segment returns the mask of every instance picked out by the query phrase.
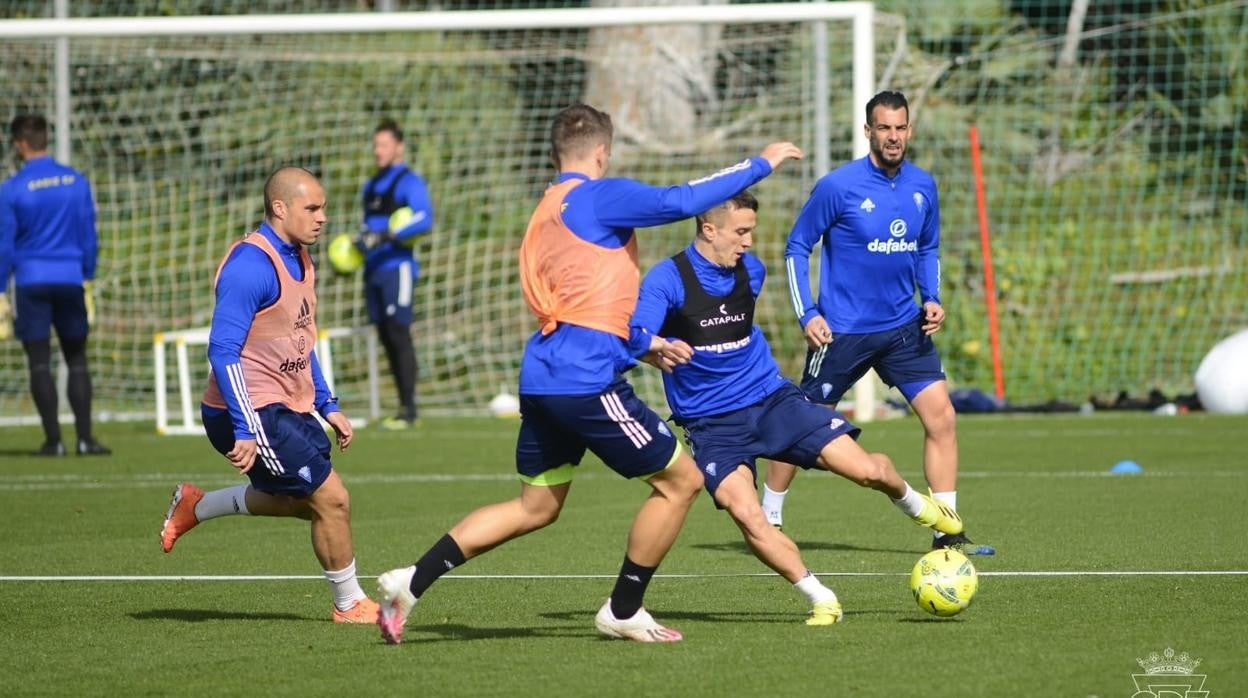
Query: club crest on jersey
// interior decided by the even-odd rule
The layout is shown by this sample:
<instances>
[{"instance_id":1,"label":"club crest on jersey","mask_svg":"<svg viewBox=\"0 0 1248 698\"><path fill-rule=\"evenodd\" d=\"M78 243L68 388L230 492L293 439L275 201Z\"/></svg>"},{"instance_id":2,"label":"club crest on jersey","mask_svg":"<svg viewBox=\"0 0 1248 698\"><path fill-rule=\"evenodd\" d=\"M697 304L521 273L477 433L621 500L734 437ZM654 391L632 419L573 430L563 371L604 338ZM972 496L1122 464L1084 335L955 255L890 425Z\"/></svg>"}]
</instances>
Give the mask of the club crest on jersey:
<instances>
[{"instance_id":1,"label":"club crest on jersey","mask_svg":"<svg viewBox=\"0 0 1248 698\"><path fill-rule=\"evenodd\" d=\"M872 212L876 206L872 200L869 197L864 199L860 205L860 208L868 213Z\"/></svg>"},{"instance_id":2,"label":"club crest on jersey","mask_svg":"<svg viewBox=\"0 0 1248 698\"><path fill-rule=\"evenodd\" d=\"M921 214L925 212L926 204L926 200L922 193L914 192L913 195L913 200L919 213Z\"/></svg>"}]
</instances>

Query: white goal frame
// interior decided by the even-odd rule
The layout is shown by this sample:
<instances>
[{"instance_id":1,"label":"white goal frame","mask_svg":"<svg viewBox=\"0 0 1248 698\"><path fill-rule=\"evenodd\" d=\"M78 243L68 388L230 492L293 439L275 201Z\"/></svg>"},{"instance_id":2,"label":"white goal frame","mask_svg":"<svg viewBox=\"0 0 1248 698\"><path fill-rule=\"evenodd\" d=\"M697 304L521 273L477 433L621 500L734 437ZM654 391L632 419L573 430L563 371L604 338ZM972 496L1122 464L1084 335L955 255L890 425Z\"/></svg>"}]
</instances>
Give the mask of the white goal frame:
<instances>
[{"instance_id":1,"label":"white goal frame","mask_svg":"<svg viewBox=\"0 0 1248 698\"><path fill-rule=\"evenodd\" d=\"M66 0L55 0L55 19L0 20L0 38L47 39L56 40L56 109L57 157L69 164L69 107L68 40L83 37L191 36L259 34L372 33L378 32L586 28L639 25L709 24L810 23L814 34L812 62L814 66L813 145L811 152L814 170L821 175L831 169L827 21L849 21L852 25L852 96L850 113L836 116L850 124L861 124L861 110L875 91L875 3L865 1L604 8L348 13L112 18L68 18ZM875 413L875 379L873 371L855 385L855 420L871 421ZM193 330L184 335L162 333L180 347L200 337ZM855 159L867 155L867 141L854 137L851 148ZM161 418L160 404L163 394L158 390L158 424ZM163 359L164 343L154 342Z\"/></svg>"}]
</instances>

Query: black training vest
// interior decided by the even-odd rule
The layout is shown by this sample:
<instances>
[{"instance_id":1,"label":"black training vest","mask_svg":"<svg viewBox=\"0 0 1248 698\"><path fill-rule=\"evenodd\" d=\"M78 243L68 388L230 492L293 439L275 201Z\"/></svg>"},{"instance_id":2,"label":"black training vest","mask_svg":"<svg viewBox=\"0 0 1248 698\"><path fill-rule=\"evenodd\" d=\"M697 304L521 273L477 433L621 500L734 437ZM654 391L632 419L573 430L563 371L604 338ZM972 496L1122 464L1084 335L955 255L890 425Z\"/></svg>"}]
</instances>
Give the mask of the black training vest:
<instances>
[{"instance_id":1,"label":"black training vest","mask_svg":"<svg viewBox=\"0 0 1248 698\"><path fill-rule=\"evenodd\" d=\"M374 188L380 175L376 176L370 180L366 189L366 195L364 205L366 215L391 215L402 206L395 200L395 193L400 182L410 174L410 170L404 168L399 174L395 175L386 191L379 194L375 193Z\"/></svg>"},{"instance_id":2,"label":"black training vest","mask_svg":"<svg viewBox=\"0 0 1248 698\"><path fill-rule=\"evenodd\" d=\"M752 333L755 299L751 289L744 257L739 260L734 270L735 282L729 296L712 296L706 293L697 278L685 250L671 258L675 263L680 274L686 298L681 307L669 313L660 331L661 336L679 338L694 347L702 347L743 340Z\"/></svg>"}]
</instances>

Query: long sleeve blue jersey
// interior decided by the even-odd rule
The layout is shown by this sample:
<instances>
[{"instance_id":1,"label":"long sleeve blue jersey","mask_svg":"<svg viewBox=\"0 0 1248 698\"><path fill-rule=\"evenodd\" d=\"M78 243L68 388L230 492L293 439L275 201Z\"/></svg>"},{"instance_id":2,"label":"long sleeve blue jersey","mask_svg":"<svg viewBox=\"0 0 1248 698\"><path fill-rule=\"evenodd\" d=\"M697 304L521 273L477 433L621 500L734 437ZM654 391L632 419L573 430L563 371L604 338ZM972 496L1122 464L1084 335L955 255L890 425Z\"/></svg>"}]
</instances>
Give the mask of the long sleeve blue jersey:
<instances>
[{"instance_id":1,"label":"long sleeve blue jersey","mask_svg":"<svg viewBox=\"0 0 1248 698\"><path fill-rule=\"evenodd\" d=\"M745 345L722 351L696 349L691 360L663 377L669 407L678 419L687 419L724 413L753 405L786 384L761 328L754 324ZM686 292L678 268L669 257L655 265L646 275L641 286L639 301L631 325L630 344L648 345L650 337L658 333L669 315L684 305ZM690 243L686 252L699 283L708 295L725 297L732 291L735 281L735 270L716 265L706 259ZM739 263L746 264L752 294L757 299L767 274L764 264L752 254L745 254Z\"/></svg>"},{"instance_id":2,"label":"long sleeve blue jersey","mask_svg":"<svg viewBox=\"0 0 1248 698\"><path fill-rule=\"evenodd\" d=\"M378 271L391 269L409 261L413 266L413 281L419 276L419 263L414 257L411 246L415 237L427 233L432 229L434 212L425 181L420 175L412 171L403 163L397 163L379 172L364 185L361 191L361 199L367 203L370 197L389 190L399 176L393 199L400 207L410 207L414 214L412 220L400 230L389 230L389 214L364 214L363 227L372 232L389 233L394 237L367 252L364 270L366 276Z\"/></svg>"},{"instance_id":3,"label":"long sleeve blue jersey","mask_svg":"<svg viewBox=\"0 0 1248 698\"><path fill-rule=\"evenodd\" d=\"M914 320L916 286L921 302L940 301L939 243L940 231L939 208L935 181L926 171L906 161L891 179L867 157L850 162L819 179L790 232L785 252L790 299L803 328L816 314L822 315L834 333L874 333L895 328ZM812 302L809 280L809 259L815 243L822 240L819 304Z\"/></svg>"},{"instance_id":4,"label":"long sleeve blue jersey","mask_svg":"<svg viewBox=\"0 0 1248 698\"><path fill-rule=\"evenodd\" d=\"M264 251L253 245L242 244L235 247L222 268L216 286L215 305L211 322L207 356L234 425L235 439L254 439L255 435L248 425L243 408L238 402L228 367L241 365L241 352L256 314L277 301L280 293L280 284L272 263ZM315 390L314 405L323 417L340 410L325 381L314 349L310 354L311 374ZM266 221L258 230L269 239L294 279L302 280L304 272L300 261L298 247L282 241ZM221 410L204 405L203 409L209 414L220 414Z\"/></svg>"},{"instance_id":5,"label":"long sleeve blue jersey","mask_svg":"<svg viewBox=\"0 0 1248 698\"><path fill-rule=\"evenodd\" d=\"M710 175L683 184L658 187L623 178L592 179L581 173L560 173L558 182L576 178L586 181L568 193L562 215L563 223L579 238L608 249L622 248L635 233L634 228L661 225L688 218L730 198L772 173L770 163L762 157L754 157ZM609 333L560 322L557 329L548 336L537 331L527 343L522 360L520 376L520 393L537 395L590 395L602 392L615 376L634 366L634 357L642 355L647 347L630 349L631 343Z\"/></svg>"},{"instance_id":6,"label":"long sleeve blue jersey","mask_svg":"<svg viewBox=\"0 0 1248 698\"><path fill-rule=\"evenodd\" d=\"M88 179L81 172L58 163L49 156L30 159L16 174L0 186L0 292L6 290L11 274L18 286L41 284L79 285L94 278L97 258L96 211Z\"/></svg>"}]
</instances>

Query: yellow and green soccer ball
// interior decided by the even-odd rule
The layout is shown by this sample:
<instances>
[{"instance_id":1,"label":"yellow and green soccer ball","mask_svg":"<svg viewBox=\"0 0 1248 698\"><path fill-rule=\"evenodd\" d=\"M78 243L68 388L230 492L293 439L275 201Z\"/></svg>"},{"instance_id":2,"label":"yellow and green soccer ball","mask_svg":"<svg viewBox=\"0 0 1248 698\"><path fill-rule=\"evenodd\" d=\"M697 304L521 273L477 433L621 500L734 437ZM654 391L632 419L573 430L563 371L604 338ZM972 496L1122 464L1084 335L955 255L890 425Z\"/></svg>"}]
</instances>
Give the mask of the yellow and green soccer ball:
<instances>
[{"instance_id":1,"label":"yellow and green soccer ball","mask_svg":"<svg viewBox=\"0 0 1248 698\"><path fill-rule=\"evenodd\" d=\"M412 208L405 206L394 211L391 215L388 222L389 229L392 234L396 233L401 230L409 224L416 215ZM416 240L416 236L403 240L396 243L407 247L411 247L415 245Z\"/></svg>"},{"instance_id":2,"label":"yellow and green soccer ball","mask_svg":"<svg viewBox=\"0 0 1248 698\"><path fill-rule=\"evenodd\" d=\"M978 587L977 572L967 557L958 551L950 549L938 549L927 553L915 565L910 576L910 586L916 602L924 611L939 617L956 616L968 607Z\"/></svg>"},{"instance_id":3,"label":"yellow and green soccer ball","mask_svg":"<svg viewBox=\"0 0 1248 698\"><path fill-rule=\"evenodd\" d=\"M365 259L364 253L359 250L351 236L345 233L340 233L332 238L328 244L327 255L330 266L337 274L348 275L352 274L363 266Z\"/></svg>"}]
</instances>

